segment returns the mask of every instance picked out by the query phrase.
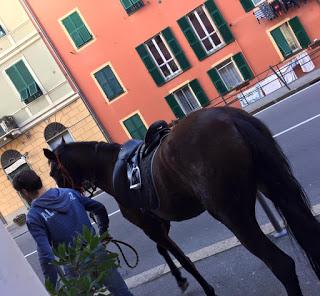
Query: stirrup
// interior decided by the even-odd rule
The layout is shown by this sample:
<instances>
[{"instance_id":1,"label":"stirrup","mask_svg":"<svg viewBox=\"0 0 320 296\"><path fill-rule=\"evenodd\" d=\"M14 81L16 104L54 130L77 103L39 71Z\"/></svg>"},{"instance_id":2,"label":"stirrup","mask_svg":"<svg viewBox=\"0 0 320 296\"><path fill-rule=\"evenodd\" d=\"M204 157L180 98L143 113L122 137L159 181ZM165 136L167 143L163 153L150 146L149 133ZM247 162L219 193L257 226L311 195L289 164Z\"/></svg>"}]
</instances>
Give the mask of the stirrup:
<instances>
[{"instance_id":1,"label":"stirrup","mask_svg":"<svg viewBox=\"0 0 320 296\"><path fill-rule=\"evenodd\" d=\"M132 167L131 176L129 176L130 185L130 189L136 190L141 188L141 177L140 168L137 166Z\"/></svg>"}]
</instances>

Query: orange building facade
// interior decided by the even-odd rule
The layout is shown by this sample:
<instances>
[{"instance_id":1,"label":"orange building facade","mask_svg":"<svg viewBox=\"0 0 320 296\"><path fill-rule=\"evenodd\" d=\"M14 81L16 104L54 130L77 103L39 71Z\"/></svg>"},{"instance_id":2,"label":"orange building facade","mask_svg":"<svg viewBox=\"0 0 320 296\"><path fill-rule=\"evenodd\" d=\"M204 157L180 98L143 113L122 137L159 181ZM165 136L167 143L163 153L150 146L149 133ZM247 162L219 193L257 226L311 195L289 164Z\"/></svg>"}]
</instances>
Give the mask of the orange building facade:
<instances>
[{"instance_id":1,"label":"orange building facade","mask_svg":"<svg viewBox=\"0 0 320 296\"><path fill-rule=\"evenodd\" d=\"M93 1L81 0L56 1L26 0L22 1L40 24L62 58L75 80L109 133L113 141L122 143L131 137L142 138L147 127L156 120L163 119L169 122L204 106L213 105L220 95L228 95L263 71L270 66L293 58L320 38L320 6L318 0L298 1L218 0L148 0L97 0Z\"/></svg>"}]
</instances>

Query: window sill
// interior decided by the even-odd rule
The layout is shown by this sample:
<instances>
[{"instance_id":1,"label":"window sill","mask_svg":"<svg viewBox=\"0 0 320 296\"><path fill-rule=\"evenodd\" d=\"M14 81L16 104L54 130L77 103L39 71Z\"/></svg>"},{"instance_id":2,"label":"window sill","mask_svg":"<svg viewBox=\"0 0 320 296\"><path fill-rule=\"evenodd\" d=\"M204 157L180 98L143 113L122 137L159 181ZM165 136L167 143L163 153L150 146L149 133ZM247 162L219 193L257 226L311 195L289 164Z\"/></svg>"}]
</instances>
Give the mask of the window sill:
<instances>
[{"instance_id":1,"label":"window sill","mask_svg":"<svg viewBox=\"0 0 320 296\"><path fill-rule=\"evenodd\" d=\"M229 44L233 43L232 41L231 43L225 44L222 45L217 48L213 51L211 51L210 53L206 53L208 54L199 61L202 61L206 59L214 54L228 46Z\"/></svg>"},{"instance_id":2,"label":"window sill","mask_svg":"<svg viewBox=\"0 0 320 296\"><path fill-rule=\"evenodd\" d=\"M291 53L291 54L287 56L283 56L283 61L287 60L295 56L296 55L300 54L302 51L306 50L306 48L300 48L300 49L296 51Z\"/></svg>"},{"instance_id":3,"label":"window sill","mask_svg":"<svg viewBox=\"0 0 320 296\"><path fill-rule=\"evenodd\" d=\"M229 94L234 91L238 91L242 88L250 84L250 80L246 80L244 81L240 84L229 90L224 94L221 96L226 96L224 95Z\"/></svg>"},{"instance_id":4,"label":"window sill","mask_svg":"<svg viewBox=\"0 0 320 296\"><path fill-rule=\"evenodd\" d=\"M164 82L163 85L177 77L186 71L188 70L182 71L181 69L180 71L173 75L168 78L164 78Z\"/></svg>"}]
</instances>

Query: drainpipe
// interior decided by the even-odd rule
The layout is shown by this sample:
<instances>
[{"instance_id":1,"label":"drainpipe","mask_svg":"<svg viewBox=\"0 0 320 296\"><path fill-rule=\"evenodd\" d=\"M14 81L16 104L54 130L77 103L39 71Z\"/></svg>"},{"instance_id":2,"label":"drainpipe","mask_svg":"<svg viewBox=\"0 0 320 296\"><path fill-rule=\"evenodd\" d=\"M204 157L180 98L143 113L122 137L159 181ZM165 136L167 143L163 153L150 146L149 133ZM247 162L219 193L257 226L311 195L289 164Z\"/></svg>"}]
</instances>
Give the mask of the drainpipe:
<instances>
[{"instance_id":1,"label":"drainpipe","mask_svg":"<svg viewBox=\"0 0 320 296\"><path fill-rule=\"evenodd\" d=\"M21 5L22 5L32 21L45 44L57 63L71 85L74 91L77 92L84 103L90 114L96 123L102 133L108 142L112 143L111 137L107 131L104 127L102 123L89 103L88 100L79 87L76 82L75 79L62 59L53 43L48 35L42 26L38 18L29 4L27 0L20 0Z\"/></svg>"}]
</instances>

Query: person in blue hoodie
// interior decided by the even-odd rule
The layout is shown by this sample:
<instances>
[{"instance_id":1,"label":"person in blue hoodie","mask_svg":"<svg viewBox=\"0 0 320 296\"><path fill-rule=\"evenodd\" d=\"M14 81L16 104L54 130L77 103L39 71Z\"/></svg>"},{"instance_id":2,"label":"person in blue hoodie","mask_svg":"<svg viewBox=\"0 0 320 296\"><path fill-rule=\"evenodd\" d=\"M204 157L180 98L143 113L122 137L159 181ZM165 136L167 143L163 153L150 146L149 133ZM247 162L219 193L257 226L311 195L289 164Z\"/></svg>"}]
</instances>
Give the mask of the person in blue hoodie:
<instances>
[{"instance_id":1,"label":"person in blue hoodie","mask_svg":"<svg viewBox=\"0 0 320 296\"><path fill-rule=\"evenodd\" d=\"M16 175L13 181L13 186L30 205L31 205L27 215L27 227L36 242L40 264L45 278L49 279L56 286L58 274L57 269L51 262L54 260L53 247L57 247L61 243L70 244L76 236L82 233L83 227L87 226L91 231L95 231L88 218L87 211L95 214L100 235L108 230L109 224L108 214L105 208L101 203L83 196L79 192L72 189L64 188L54 188L47 190L43 187L41 179L33 170L25 170ZM105 281L105 285L112 294L116 296L133 296L116 268L110 271L107 276Z\"/></svg>"}]
</instances>

